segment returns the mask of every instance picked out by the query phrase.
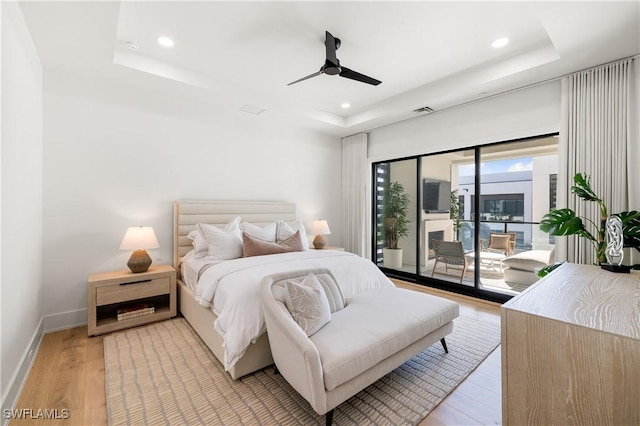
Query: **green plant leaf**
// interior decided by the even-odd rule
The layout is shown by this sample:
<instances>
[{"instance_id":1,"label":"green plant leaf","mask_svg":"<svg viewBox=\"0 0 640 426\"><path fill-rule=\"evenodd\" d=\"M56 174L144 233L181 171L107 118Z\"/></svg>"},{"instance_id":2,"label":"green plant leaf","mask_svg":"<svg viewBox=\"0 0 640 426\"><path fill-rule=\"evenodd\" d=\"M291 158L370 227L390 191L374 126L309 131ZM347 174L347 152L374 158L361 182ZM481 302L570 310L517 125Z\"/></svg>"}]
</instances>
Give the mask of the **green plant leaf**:
<instances>
[{"instance_id":1,"label":"green plant leaf","mask_svg":"<svg viewBox=\"0 0 640 426\"><path fill-rule=\"evenodd\" d=\"M541 278L546 276L554 270L560 266L565 262L557 262L557 263L550 265L547 266L541 269L537 272L537 276Z\"/></svg>"},{"instance_id":2,"label":"green plant leaf","mask_svg":"<svg viewBox=\"0 0 640 426\"><path fill-rule=\"evenodd\" d=\"M549 235L559 236L576 235L587 238L593 241L597 241L586 229L580 217L576 216L573 210L566 208L552 210L544 216L540 222L540 229L544 232L551 234Z\"/></svg>"},{"instance_id":3,"label":"green plant leaf","mask_svg":"<svg viewBox=\"0 0 640 426\"><path fill-rule=\"evenodd\" d=\"M628 247L640 247L640 212L636 211L627 211L616 214L621 219L623 227L624 245Z\"/></svg>"},{"instance_id":4,"label":"green plant leaf","mask_svg":"<svg viewBox=\"0 0 640 426\"><path fill-rule=\"evenodd\" d=\"M599 203L603 202L594 192L590 185L590 179L588 175L580 173L577 173L574 177L574 181L575 185L571 187L571 191L579 197L587 201L594 201Z\"/></svg>"}]
</instances>

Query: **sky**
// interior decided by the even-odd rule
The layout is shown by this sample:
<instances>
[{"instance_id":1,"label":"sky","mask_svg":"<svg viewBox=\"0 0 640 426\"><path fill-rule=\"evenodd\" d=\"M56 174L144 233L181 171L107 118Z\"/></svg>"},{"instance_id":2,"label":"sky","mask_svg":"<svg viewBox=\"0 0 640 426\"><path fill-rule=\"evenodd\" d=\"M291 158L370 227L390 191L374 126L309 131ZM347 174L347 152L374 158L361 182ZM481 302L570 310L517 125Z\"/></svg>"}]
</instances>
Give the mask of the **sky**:
<instances>
[{"instance_id":1,"label":"sky","mask_svg":"<svg viewBox=\"0 0 640 426\"><path fill-rule=\"evenodd\" d=\"M487 174L532 170L533 166L533 161L531 157L523 157L525 158L520 158L501 160L481 163L481 174ZM468 165L463 165L458 168L459 176L471 176L475 174L475 164L470 164Z\"/></svg>"}]
</instances>

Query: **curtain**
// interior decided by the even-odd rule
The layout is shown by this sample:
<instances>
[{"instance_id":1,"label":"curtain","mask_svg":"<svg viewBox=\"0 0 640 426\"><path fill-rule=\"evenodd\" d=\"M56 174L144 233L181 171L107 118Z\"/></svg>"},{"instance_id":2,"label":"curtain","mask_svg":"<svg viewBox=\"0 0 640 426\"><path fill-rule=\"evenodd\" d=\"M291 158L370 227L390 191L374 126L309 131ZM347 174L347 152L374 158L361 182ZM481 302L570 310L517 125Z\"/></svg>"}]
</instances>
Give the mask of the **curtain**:
<instances>
[{"instance_id":1,"label":"curtain","mask_svg":"<svg viewBox=\"0 0 640 426\"><path fill-rule=\"evenodd\" d=\"M365 254L366 198L366 180L367 172L366 167L368 134L363 133L347 137L342 139L342 227L343 243L345 250L361 256Z\"/></svg>"},{"instance_id":2,"label":"curtain","mask_svg":"<svg viewBox=\"0 0 640 426\"><path fill-rule=\"evenodd\" d=\"M577 215L588 219L585 226L594 235L596 228L589 226L589 220L600 226L600 213L597 203L583 201L570 191L575 173L584 173L590 176L591 185L597 195L604 200L610 214L636 208L640 198L638 182L640 159L637 134L638 118L636 88L637 73L634 68L634 59L628 59L570 75L562 80L560 147L559 162L567 165L558 169L558 205L573 209ZM557 258L577 263L590 264L596 263L595 251L592 244L583 237L556 237Z\"/></svg>"}]
</instances>

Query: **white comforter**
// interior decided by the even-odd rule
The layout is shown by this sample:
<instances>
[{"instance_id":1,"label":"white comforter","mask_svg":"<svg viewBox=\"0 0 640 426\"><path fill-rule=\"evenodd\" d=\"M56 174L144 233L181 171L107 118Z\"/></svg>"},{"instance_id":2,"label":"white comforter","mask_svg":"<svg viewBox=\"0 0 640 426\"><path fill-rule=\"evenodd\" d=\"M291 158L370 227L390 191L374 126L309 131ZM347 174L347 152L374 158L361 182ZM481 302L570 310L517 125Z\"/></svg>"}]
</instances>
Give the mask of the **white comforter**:
<instances>
[{"instance_id":1,"label":"white comforter","mask_svg":"<svg viewBox=\"0 0 640 426\"><path fill-rule=\"evenodd\" d=\"M350 253L330 250L320 251L307 251L243 258L226 261L212 266L203 273L197 283L195 291L196 299L201 305L210 307L218 317L214 324L216 330L224 339L224 365L226 370L230 369L243 355L250 344L255 342L266 330L265 322L259 295L259 285L263 277L270 274L300 269L325 267L331 270L340 286L345 298L370 289L380 287L394 287L393 283L370 261Z\"/></svg>"}]
</instances>

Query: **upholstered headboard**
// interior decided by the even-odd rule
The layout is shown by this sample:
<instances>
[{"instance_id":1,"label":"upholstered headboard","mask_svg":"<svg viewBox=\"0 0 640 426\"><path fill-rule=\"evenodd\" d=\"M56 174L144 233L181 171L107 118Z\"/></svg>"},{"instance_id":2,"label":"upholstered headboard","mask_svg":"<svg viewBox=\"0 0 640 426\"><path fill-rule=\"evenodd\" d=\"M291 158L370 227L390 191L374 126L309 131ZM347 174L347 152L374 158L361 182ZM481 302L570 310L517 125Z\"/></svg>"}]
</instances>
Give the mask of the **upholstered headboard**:
<instances>
[{"instance_id":1,"label":"upholstered headboard","mask_svg":"<svg viewBox=\"0 0 640 426\"><path fill-rule=\"evenodd\" d=\"M290 221L296 220L296 204L284 202L248 201L181 200L180 200L174 203L174 254L173 264L180 277L180 264L182 257L192 248L192 242L186 237L189 232L195 229L198 223L205 223L223 227L233 218L239 216L245 221L260 225L269 223L279 219Z\"/></svg>"}]
</instances>

